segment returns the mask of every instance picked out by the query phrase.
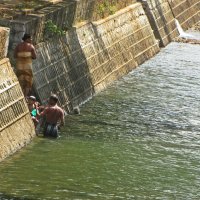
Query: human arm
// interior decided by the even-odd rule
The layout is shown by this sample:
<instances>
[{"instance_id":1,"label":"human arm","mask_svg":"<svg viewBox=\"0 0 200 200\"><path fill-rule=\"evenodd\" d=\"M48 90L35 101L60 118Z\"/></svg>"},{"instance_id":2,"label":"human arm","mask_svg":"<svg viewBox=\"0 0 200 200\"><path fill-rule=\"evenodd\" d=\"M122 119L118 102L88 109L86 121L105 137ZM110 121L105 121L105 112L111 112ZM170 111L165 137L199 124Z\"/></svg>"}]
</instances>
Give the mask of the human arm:
<instances>
[{"instance_id":1,"label":"human arm","mask_svg":"<svg viewBox=\"0 0 200 200\"><path fill-rule=\"evenodd\" d=\"M65 122L64 124L64 113L62 109L62 112L60 120L61 121L60 126L64 126Z\"/></svg>"},{"instance_id":2,"label":"human arm","mask_svg":"<svg viewBox=\"0 0 200 200\"><path fill-rule=\"evenodd\" d=\"M38 116L39 118L45 116L48 111L48 108L45 108L42 112L38 112Z\"/></svg>"},{"instance_id":3,"label":"human arm","mask_svg":"<svg viewBox=\"0 0 200 200\"><path fill-rule=\"evenodd\" d=\"M36 55L35 47L32 45L31 51L32 59L36 59L37 56Z\"/></svg>"}]
</instances>

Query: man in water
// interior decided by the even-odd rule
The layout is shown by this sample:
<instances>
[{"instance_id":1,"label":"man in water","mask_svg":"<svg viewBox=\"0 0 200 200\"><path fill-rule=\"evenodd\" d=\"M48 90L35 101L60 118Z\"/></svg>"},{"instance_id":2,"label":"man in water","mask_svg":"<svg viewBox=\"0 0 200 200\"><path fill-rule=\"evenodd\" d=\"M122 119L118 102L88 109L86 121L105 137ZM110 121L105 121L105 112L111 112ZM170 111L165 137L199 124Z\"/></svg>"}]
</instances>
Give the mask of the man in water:
<instances>
[{"instance_id":1,"label":"man in water","mask_svg":"<svg viewBox=\"0 0 200 200\"><path fill-rule=\"evenodd\" d=\"M18 78L20 84L25 97L26 97L30 94L32 87L33 80L32 65L32 60L35 59L36 59L36 52L34 47L32 44L32 39L30 35L25 33L22 39L24 41L22 42L16 46L14 53L14 57L16 58L16 74Z\"/></svg>"},{"instance_id":2,"label":"man in water","mask_svg":"<svg viewBox=\"0 0 200 200\"><path fill-rule=\"evenodd\" d=\"M62 108L61 108L57 105L58 99L59 98L55 95L51 95L49 99L48 105L45 109L40 115L41 116L45 117L46 122L45 123L44 132L44 136L48 136L57 138L58 136L58 124L60 121L60 126L63 126L64 124L64 112Z\"/></svg>"}]
</instances>

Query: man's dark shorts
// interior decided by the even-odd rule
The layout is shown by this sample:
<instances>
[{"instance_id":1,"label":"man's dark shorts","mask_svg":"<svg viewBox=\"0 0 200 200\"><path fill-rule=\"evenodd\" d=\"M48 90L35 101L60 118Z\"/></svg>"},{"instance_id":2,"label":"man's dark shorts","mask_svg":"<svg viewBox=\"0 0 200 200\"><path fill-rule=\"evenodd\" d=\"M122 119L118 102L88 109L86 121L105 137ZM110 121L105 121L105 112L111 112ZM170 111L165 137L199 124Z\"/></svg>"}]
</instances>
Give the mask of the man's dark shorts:
<instances>
[{"instance_id":1,"label":"man's dark shorts","mask_svg":"<svg viewBox=\"0 0 200 200\"><path fill-rule=\"evenodd\" d=\"M53 125L53 124L46 123L44 129L44 136L47 137L52 137L57 138L58 136L58 129L57 125Z\"/></svg>"}]
</instances>

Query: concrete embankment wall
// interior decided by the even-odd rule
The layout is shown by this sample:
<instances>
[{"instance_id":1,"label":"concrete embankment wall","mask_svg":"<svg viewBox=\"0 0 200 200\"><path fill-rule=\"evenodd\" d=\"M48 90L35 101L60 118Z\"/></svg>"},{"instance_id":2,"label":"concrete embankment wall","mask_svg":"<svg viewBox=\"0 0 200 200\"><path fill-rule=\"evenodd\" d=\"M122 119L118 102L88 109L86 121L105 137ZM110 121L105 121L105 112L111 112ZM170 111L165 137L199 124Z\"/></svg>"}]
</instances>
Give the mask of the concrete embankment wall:
<instances>
[{"instance_id":1,"label":"concrete embankment wall","mask_svg":"<svg viewBox=\"0 0 200 200\"><path fill-rule=\"evenodd\" d=\"M58 40L56 39L38 45L38 59L34 65L35 87L39 97L43 103L51 92L57 92L61 104L69 110L73 107L83 102L96 93L104 88L110 83L127 73L140 64L154 55L159 51L155 37L161 46L165 46L179 35L175 22L176 15L182 23L184 15L182 13L186 10L192 17L188 17L188 22L191 26L196 23L198 16L197 2L194 4L183 4L183 0L170 1L168 0L150 0L143 4L143 9L140 3L136 3L129 1L123 1L128 4L121 4L117 7L121 9L113 15L108 16L108 12L102 13L98 12L99 5L94 3L97 1L83 1L78 3L74 13L75 18L73 21L74 26L68 31L66 35ZM182 5L183 10L178 9L174 14L174 10ZM103 19L100 17L106 17Z\"/></svg>"},{"instance_id":2,"label":"concrete embankment wall","mask_svg":"<svg viewBox=\"0 0 200 200\"><path fill-rule=\"evenodd\" d=\"M143 2L143 6L146 13L148 17L153 30L154 30L155 37L159 40L159 43L161 47L165 46L170 42L176 37L179 35L178 30L177 30L174 16L170 6L168 2L168 0L149 0L151 1Z\"/></svg>"},{"instance_id":3,"label":"concrete embankment wall","mask_svg":"<svg viewBox=\"0 0 200 200\"><path fill-rule=\"evenodd\" d=\"M198 0L168 0L173 13L175 18L177 19L183 28L183 29L187 29L192 27L194 25L200 21L200 1Z\"/></svg>"},{"instance_id":4,"label":"concrete embankment wall","mask_svg":"<svg viewBox=\"0 0 200 200\"><path fill-rule=\"evenodd\" d=\"M183 29L187 29L195 25L200 19L200 1L198 0L149 0L145 2L143 2L143 6L146 13L148 17L155 34L155 36L160 42L160 46L165 46L170 42L176 37L179 35L176 25L175 20L176 19L178 20Z\"/></svg>"},{"instance_id":5,"label":"concrete embankment wall","mask_svg":"<svg viewBox=\"0 0 200 200\"><path fill-rule=\"evenodd\" d=\"M25 101L22 91L17 78L14 73L8 58L5 58L7 51L8 40L9 30L4 28L0 28L0 161L16 151L25 145L30 142L31 139L34 135L34 129L32 121Z\"/></svg>"},{"instance_id":6,"label":"concrete embankment wall","mask_svg":"<svg viewBox=\"0 0 200 200\"><path fill-rule=\"evenodd\" d=\"M60 104L65 106L69 110L73 107L85 101L94 94L104 89L107 85L121 77L129 72L137 66L155 55L159 50L158 43L155 39L152 29L140 3L134 4L121 10L113 15L101 20L80 24L70 30L59 40L55 39L38 45L37 50L38 58L33 67L34 71L35 83L34 85L39 97L42 101L46 100L51 92L55 92L59 95Z\"/></svg>"}]
</instances>

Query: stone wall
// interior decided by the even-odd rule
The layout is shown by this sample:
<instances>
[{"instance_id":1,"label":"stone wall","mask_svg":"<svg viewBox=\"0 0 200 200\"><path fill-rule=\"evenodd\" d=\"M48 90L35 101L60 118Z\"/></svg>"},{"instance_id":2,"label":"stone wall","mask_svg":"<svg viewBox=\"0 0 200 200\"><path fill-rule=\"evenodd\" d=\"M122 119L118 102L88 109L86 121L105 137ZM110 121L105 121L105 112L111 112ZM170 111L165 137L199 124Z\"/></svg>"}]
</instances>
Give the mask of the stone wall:
<instances>
[{"instance_id":1,"label":"stone wall","mask_svg":"<svg viewBox=\"0 0 200 200\"><path fill-rule=\"evenodd\" d=\"M33 67L35 80L34 86L43 104L49 96L51 92L58 94L60 104L69 111L71 108L84 102L94 94L105 88L109 84L120 77L129 72L137 66L150 58L159 51L158 43L156 41L148 20L140 3L130 6L105 19L94 22L80 24L66 33L66 35L59 39L55 39L48 42L42 43L37 46L38 59L34 63Z\"/></svg>"},{"instance_id":2,"label":"stone wall","mask_svg":"<svg viewBox=\"0 0 200 200\"><path fill-rule=\"evenodd\" d=\"M25 32L30 33L33 37L34 43L37 44L45 40L44 34L45 30L45 21L51 20L55 25L64 30L66 30L70 28L74 25L81 22L86 21L93 21L98 20L103 17L106 17L111 14L114 14L116 11L121 9L136 2L136 0L114 0L116 1L110 0L106 0L106 2L113 2L106 5L104 5L104 0L78 0L80 1L72 0L68 0L70 1L65 1L54 4L40 9L34 10L27 14L23 15L18 14L13 16L12 19L0 19L0 25L6 27L10 27L11 31L10 43L14 46L21 41L22 36ZM101 8L103 4L103 10Z\"/></svg>"},{"instance_id":3,"label":"stone wall","mask_svg":"<svg viewBox=\"0 0 200 200\"><path fill-rule=\"evenodd\" d=\"M149 58L149 53L154 51L150 48L152 44L156 45L155 38L160 42L160 46L164 46L174 39L178 34L174 20L176 16L181 19L184 17L184 13L191 13L191 17L187 15L188 20L199 20L199 4L198 0L148 0L143 6L148 17L148 21L142 9L135 9L135 14L130 14L132 6L126 7L131 4L137 7L140 4L135 4L136 0L113 0L93 0L90 1L86 0L75 1L66 1L36 10L29 14L24 16L20 15L15 16L13 20L0 20L0 24L11 28L11 34L9 56L11 62L14 67L13 52L16 44L20 42L22 37L25 32L31 33L34 38L34 43L37 44L38 59L35 63L34 73L35 75L35 87L43 103L48 98L49 92L44 93L39 91L50 91L52 92L59 91L61 105L71 105L74 101L78 104L93 94L98 91L97 86L103 89L105 82L113 82L108 81L109 77L121 77L117 75L118 71L113 66L118 64L115 59L119 57L119 64L123 60L127 60L131 62L134 67ZM57 38L45 40L45 22L50 19L59 27L67 30L66 36ZM67 87L65 82L59 84L56 80L55 73L61 82L67 78ZM54 74L50 75L48 66L54 66ZM106 72L108 75L105 81L100 80L101 75L105 76ZM118 57L112 52L113 48L119 54ZM59 71L62 67L58 66L64 66L61 75ZM115 8L114 12L110 13L112 6ZM93 66L100 66L99 69L93 69ZM155 39L152 35L154 30ZM123 72L129 73L127 69ZM103 4L108 1L108 5ZM135 44L129 48L129 45ZM113 68L116 70L113 74Z\"/></svg>"},{"instance_id":4,"label":"stone wall","mask_svg":"<svg viewBox=\"0 0 200 200\"><path fill-rule=\"evenodd\" d=\"M168 0L172 10L175 18L178 20L181 25L185 30L193 26L199 22L200 16L200 1L198 0Z\"/></svg>"},{"instance_id":5,"label":"stone wall","mask_svg":"<svg viewBox=\"0 0 200 200\"><path fill-rule=\"evenodd\" d=\"M13 52L16 44L20 42L22 37L25 32L32 34L36 45L37 55L37 59L33 62L34 82L34 87L36 92L42 103L45 103L51 93L56 93L59 98L59 104L69 112L76 106L81 104L116 80L156 54L159 50L158 41L161 47L167 45L172 39L178 35L174 20L176 17L185 29L199 22L199 0L149 0L144 3L135 3L137 0L121 0L109 1L109 6L103 8L102 12L102 4L103 0L86 0L72 1L66 1L37 10L27 15L17 15L11 20L0 19L0 24L6 27L10 27L10 39L8 55L12 62ZM0 28L0 160L11 154L29 142L34 135L34 127L27 106L17 79L13 71L9 60L6 58L7 52L9 29L5 28ZM51 19L53 23L59 27L66 30L66 34L61 37L54 36L51 39L46 32L45 22Z\"/></svg>"},{"instance_id":6,"label":"stone wall","mask_svg":"<svg viewBox=\"0 0 200 200\"><path fill-rule=\"evenodd\" d=\"M5 57L7 56L8 47L9 41L9 34L10 30L8 28L0 27L0 60Z\"/></svg>"},{"instance_id":7,"label":"stone wall","mask_svg":"<svg viewBox=\"0 0 200 200\"><path fill-rule=\"evenodd\" d=\"M34 128L23 94L20 86L16 76L15 75L11 66L8 58L3 58L6 54L7 48L3 44L4 47L0 49L0 52L2 52L0 62L0 161L9 155L13 153L22 147L29 142L34 135ZM9 30L0 28L0 42L1 40L5 45L6 43L2 41L8 41L8 36Z\"/></svg>"},{"instance_id":8,"label":"stone wall","mask_svg":"<svg viewBox=\"0 0 200 200\"><path fill-rule=\"evenodd\" d=\"M33 64L34 82L34 87L42 103L46 103L51 93L56 93L59 98L59 104L63 106L68 111L72 109L72 107L85 101L86 97L92 96L93 92L92 85L88 76L88 71L86 59L83 53L78 40L76 36L76 31L75 29L68 32L68 39L64 36L44 43L42 43L37 46L37 60L35 60Z\"/></svg>"},{"instance_id":9,"label":"stone wall","mask_svg":"<svg viewBox=\"0 0 200 200\"><path fill-rule=\"evenodd\" d=\"M137 0L89 0L91 1L85 0L79 0L81 1L77 1L76 9L75 18L74 24L76 24L83 21L96 21L109 16L124 8L137 2Z\"/></svg>"},{"instance_id":10,"label":"stone wall","mask_svg":"<svg viewBox=\"0 0 200 200\"><path fill-rule=\"evenodd\" d=\"M110 83L126 74L132 70L137 66L150 58L156 54L159 50L157 41L156 41L148 20L140 3L136 3L121 10L114 15L108 17L108 18L94 22L92 23L92 27L83 26L76 30L85 56L87 59L88 66L92 82L94 86L96 92L106 87ZM92 37L87 37L90 35Z\"/></svg>"},{"instance_id":11,"label":"stone wall","mask_svg":"<svg viewBox=\"0 0 200 200\"><path fill-rule=\"evenodd\" d=\"M68 0L70 1L65 1L55 4L36 10L34 10L30 13L26 15L15 15L12 20L6 19L0 19L0 25L11 28L10 47L11 51L15 48L16 44L20 42L22 37L25 32L31 33L34 39L34 43L37 44L45 40L44 32L48 34L45 30L45 21L52 20L54 24L64 30L69 30L73 26L77 24L86 21L97 21L103 18L108 17L108 15L113 14L119 10L135 3L143 0L105 0L81 0L77 1L73 0ZM199 0L147 0L145 6L152 27L155 32L156 38L160 40L161 46L164 46L170 42L173 38L177 36L177 31L175 26L174 19L175 17L180 23L184 29L188 28L192 26L199 21L200 16L200 12L199 10L200 4ZM10 54L11 61L12 63L12 54Z\"/></svg>"},{"instance_id":12,"label":"stone wall","mask_svg":"<svg viewBox=\"0 0 200 200\"><path fill-rule=\"evenodd\" d=\"M66 31L72 28L75 24L80 23L86 21L92 21L100 19L102 15L106 17L110 14L107 8L101 14L100 10L99 12L102 1L96 0L78 0L80 1L68 0L70 1L65 1L54 4L37 10L33 10L32 12L25 15L20 15L18 14L13 16L12 19L0 19L0 25L6 27L10 27L9 55L8 55L13 66L14 64L13 51L16 46L21 40L25 32L31 34L33 37L33 43L38 44L42 42L47 40L48 38L52 36L51 32L46 28L45 23L50 20L59 28ZM118 0L113 2L109 8L113 6L115 9L113 13L120 9L125 7L137 1L135 0ZM114 1L106 0L106 2L112 2Z\"/></svg>"},{"instance_id":13,"label":"stone wall","mask_svg":"<svg viewBox=\"0 0 200 200\"><path fill-rule=\"evenodd\" d=\"M198 0L149 0L147 1L141 1L143 5L145 11L147 15L151 25L152 29L154 30L155 36L160 42L160 46L165 46L170 42L176 37L179 35L176 25L175 20L176 18L184 29L187 29L193 26L198 22L199 22L200 16L200 1Z\"/></svg>"},{"instance_id":14,"label":"stone wall","mask_svg":"<svg viewBox=\"0 0 200 200\"><path fill-rule=\"evenodd\" d=\"M153 30L154 30L155 36L160 42L160 47L165 46L170 42L176 37L179 35L176 25L174 16L170 6L168 2L168 0L150 0L146 2L143 2L143 6L148 17Z\"/></svg>"}]
</instances>

